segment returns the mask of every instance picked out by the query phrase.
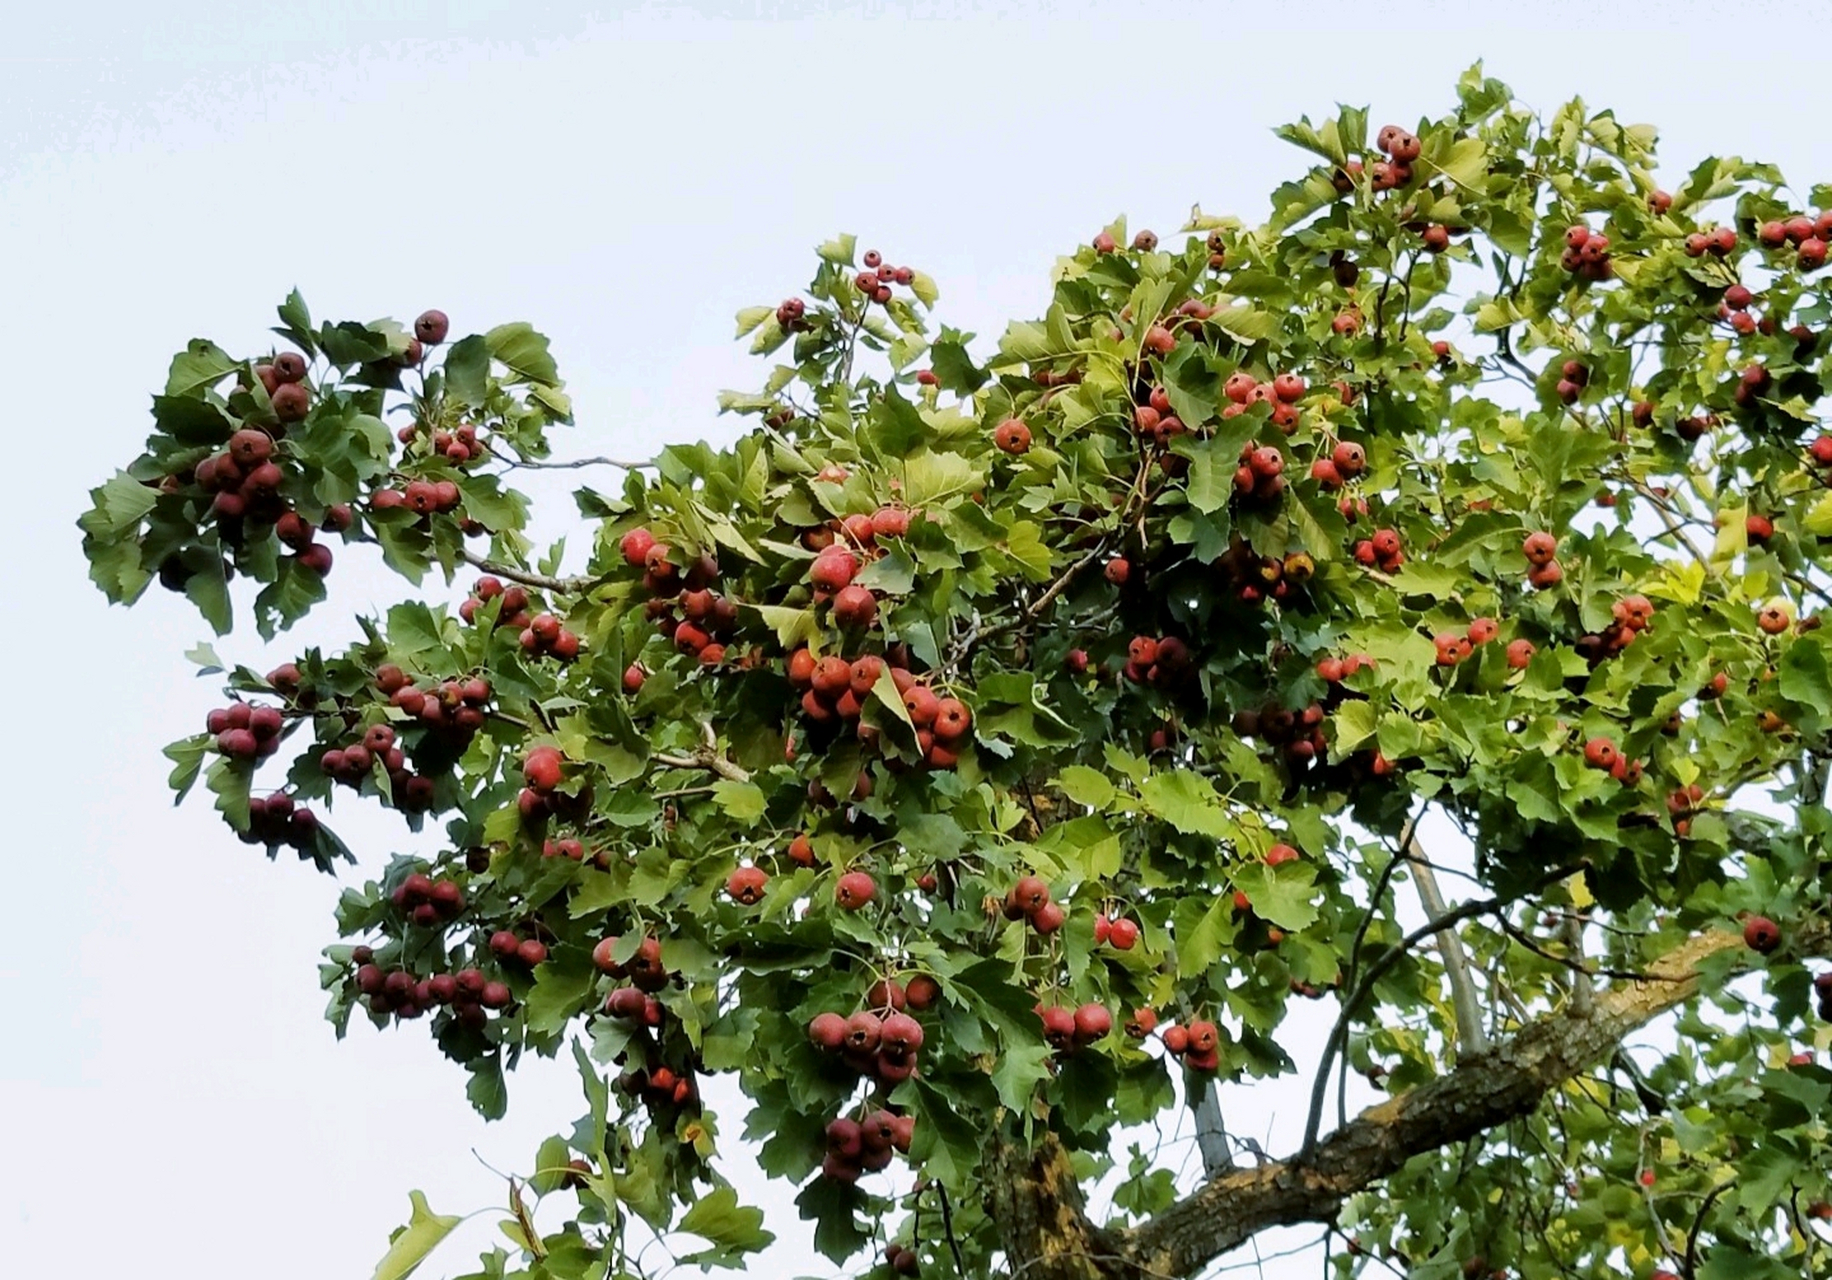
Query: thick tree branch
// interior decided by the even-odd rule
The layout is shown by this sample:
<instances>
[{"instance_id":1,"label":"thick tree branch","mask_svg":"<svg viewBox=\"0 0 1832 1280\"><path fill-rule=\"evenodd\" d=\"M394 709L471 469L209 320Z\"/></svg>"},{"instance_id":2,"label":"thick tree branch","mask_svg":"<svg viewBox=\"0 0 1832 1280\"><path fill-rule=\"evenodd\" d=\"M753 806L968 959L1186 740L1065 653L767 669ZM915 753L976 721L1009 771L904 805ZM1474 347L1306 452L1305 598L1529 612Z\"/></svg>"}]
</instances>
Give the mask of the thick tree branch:
<instances>
[{"instance_id":1,"label":"thick tree branch","mask_svg":"<svg viewBox=\"0 0 1832 1280\"><path fill-rule=\"evenodd\" d=\"M1546 1095L1608 1057L1625 1036L1698 994L1700 965L1712 956L1743 945L1740 933L1714 931L1691 938L1648 967L1646 979L1615 984L1595 995L1587 1014L1566 1010L1544 1016L1479 1058L1469 1060L1439 1079L1371 1108L1321 1142L1311 1156L1233 1172L1213 1180L1148 1223L1122 1234L1118 1243L1140 1272L1186 1277L1267 1227L1334 1220L1344 1198L1401 1169L1410 1158L1458 1143L1533 1111ZM1825 926L1792 941L1801 952L1823 952L1829 940Z\"/></svg>"}]
</instances>

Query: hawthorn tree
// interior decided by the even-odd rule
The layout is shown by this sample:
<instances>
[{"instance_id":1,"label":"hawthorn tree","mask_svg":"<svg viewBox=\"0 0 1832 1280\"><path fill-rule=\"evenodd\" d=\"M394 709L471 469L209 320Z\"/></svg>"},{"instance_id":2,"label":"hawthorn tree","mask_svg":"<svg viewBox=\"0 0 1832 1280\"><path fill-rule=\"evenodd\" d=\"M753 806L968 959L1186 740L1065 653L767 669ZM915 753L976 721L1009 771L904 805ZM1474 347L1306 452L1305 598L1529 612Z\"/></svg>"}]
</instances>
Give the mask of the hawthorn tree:
<instances>
[{"instance_id":1,"label":"hawthorn tree","mask_svg":"<svg viewBox=\"0 0 1832 1280\"><path fill-rule=\"evenodd\" d=\"M1769 165L1710 158L1668 193L1654 185L1654 131L1572 103L1542 118L1475 67L1445 116L1373 134L1361 109L1279 131L1315 157L1258 226L1196 212L1175 243L1114 223L1056 265L1044 318L1010 325L993 350L930 320L935 283L842 237L824 245L806 293L739 313L738 333L777 362L758 391L721 397L747 424L730 447L669 446L612 492L579 489L583 568L530 544L513 472L543 464L572 411L545 338L521 323L453 340L446 318L315 325L296 292L280 309L280 351L234 354L198 339L175 357L145 453L99 488L82 526L96 584L130 604L157 578L224 633L240 613L268 640L325 599L332 540L422 586L433 571L472 586L455 610L411 592L335 651L309 649L265 673L229 666L225 705L168 750L181 797L201 777L241 840L333 869L355 858L327 825L334 804L379 803L444 831L438 856L396 856L344 890L321 970L333 1025L416 1023L467 1072L478 1111L502 1114L506 1073L527 1052L576 1060L589 1108L510 1184L512 1251L485 1254L477 1277L633 1277L639 1241L665 1235L700 1264L736 1265L773 1238L718 1168L746 1140L766 1173L795 1182L820 1250L879 1274L1188 1277L1276 1224L1332 1224L1334 1274L1755 1277L1830 1274L1826 1048L1832 1007L1826 837L1832 646L1817 625L1832 582L1832 440L1815 425L1832 342L1824 276L1832 187L1792 196ZM1303 1141L1277 1158L1245 1161L1224 1130L1255 1081L1298 1070L1315 1082ZM1187 1187L1114 1134L1189 1106L1202 1116L1202 1179ZM419 1194L377 1275L405 1275L451 1227ZM1313 999L1333 1020L1321 1057L1294 1063L1279 1029ZM1416 835L1428 809L1468 836L1469 863L1451 867ZM701 1082L732 1074L751 1110L715 1116ZM1351 1069L1391 1096L1353 1117L1340 1099ZM1096 1221L1085 1188L1104 1178L1114 1210ZM1622 1047L1659 1019L1661 1053Z\"/></svg>"}]
</instances>

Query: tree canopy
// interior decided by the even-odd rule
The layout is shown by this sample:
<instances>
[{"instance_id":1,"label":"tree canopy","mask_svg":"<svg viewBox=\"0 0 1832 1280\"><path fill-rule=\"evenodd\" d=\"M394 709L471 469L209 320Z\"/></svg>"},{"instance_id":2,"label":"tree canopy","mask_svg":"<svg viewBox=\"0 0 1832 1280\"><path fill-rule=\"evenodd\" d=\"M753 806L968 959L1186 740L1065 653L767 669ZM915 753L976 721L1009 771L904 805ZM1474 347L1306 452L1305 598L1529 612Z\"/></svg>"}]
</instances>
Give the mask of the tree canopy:
<instances>
[{"instance_id":1,"label":"tree canopy","mask_svg":"<svg viewBox=\"0 0 1832 1280\"><path fill-rule=\"evenodd\" d=\"M130 604L157 579L221 633L248 619L268 641L326 600L335 554L372 557L404 579L401 602L264 673L194 651L226 702L167 750L180 797L201 781L242 841L350 877L320 969L333 1025L414 1023L468 1072L471 1103L500 1117L510 1070L528 1053L576 1060L587 1105L511 1182L507 1240L472 1275L607 1280L652 1274L646 1241L705 1267L741 1267L779 1231L720 1171L734 1157L792 1183L820 1250L876 1274L1193 1277L1269 1226L1325 1224L1334 1275L1755 1277L1832 1274L1829 1040L1828 825L1832 441L1818 426L1832 332L1824 272L1832 187L1795 192L1765 163L1707 158L1668 192L1655 183L1655 131L1574 102L1541 116L1473 67L1443 117L1373 130L1362 108L1278 130L1309 157L1258 225L1196 210L1175 237L1111 224L1053 266L1044 313L988 341L935 322L937 283L844 235L822 245L806 290L736 317L768 375L718 403L743 422L729 447L676 443L640 464L554 457L574 415L547 338L523 322L462 336L446 320L316 323L297 291L279 309L276 350L233 353L199 338L174 357L144 453L98 488L81 525L95 583ZM1303 1143L1253 1160L1226 1133L1257 1081L1295 1071L1315 1082ZM581 486L572 555L531 542L518 470L620 465L622 488ZM380 804L444 834L434 857L349 850L331 820L349 804ZM1198 1112L1204 1170L1192 1183L1115 1137L1184 1106ZM455 1225L418 1195L376 1275L405 1276ZM1280 1028L1319 1007L1332 1025L1323 1054L1295 1062ZM716 1115L701 1082L732 1075L750 1110ZM1467 861L1420 839L1428 813L1467 838ZM1389 1095L1357 1116L1340 1100L1351 1070ZM1623 1042L1660 1019L1658 1053Z\"/></svg>"}]
</instances>

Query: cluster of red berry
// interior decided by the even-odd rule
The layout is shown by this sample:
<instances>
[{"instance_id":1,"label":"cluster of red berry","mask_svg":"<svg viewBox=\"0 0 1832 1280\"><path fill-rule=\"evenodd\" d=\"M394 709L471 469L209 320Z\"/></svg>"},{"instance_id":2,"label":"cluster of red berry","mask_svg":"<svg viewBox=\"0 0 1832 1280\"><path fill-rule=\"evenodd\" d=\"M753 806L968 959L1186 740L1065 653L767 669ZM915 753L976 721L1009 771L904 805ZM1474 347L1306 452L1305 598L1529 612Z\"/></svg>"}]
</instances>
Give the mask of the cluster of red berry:
<instances>
[{"instance_id":1,"label":"cluster of red berry","mask_svg":"<svg viewBox=\"0 0 1832 1280\"><path fill-rule=\"evenodd\" d=\"M913 282L915 269L905 266L891 266L884 263L881 254L875 250L869 250L862 256L866 270L859 272L854 279L855 288L879 304L887 303L892 299L892 285L910 286Z\"/></svg>"},{"instance_id":2,"label":"cluster of red berry","mask_svg":"<svg viewBox=\"0 0 1832 1280\"><path fill-rule=\"evenodd\" d=\"M1224 397L1229 402L1222 407L1220 415L1224 420L1238 416L1256 403L1271 404L1270 422L1288 436L1295 432L1300 422L1300 414L1297 405L1308 392L1308 387L1301 377L1289 372L1278 374L1270 382L1260 382L1244 370L1237 370L1223 384Z\"/></svg>"},{"instance_id":3,"label":"cluster of red berry","mask_svg":"<svg viewBox=\"0 0 1832 1280\"><path fill-rule=\"evenodd\" d=\"M1366 470L1366 452L1361 444L1350 441L1337 441L1328 457L1319 457L1312 464L1309 475L1323 491L1329 492L1339 489L1348 482L1361 476ZM1350 512L1344 511L1345 516L1353 517ZM1365 513L1365 501L1360 510Z\"/></svg>"},{"instance_id":4,"label":"cluster of red berry","mask_svg":"<svg viewBox=\"0 0 1832 1280\"><path fill-rule=\"evenodd\" d=\"M739 621L736 602L710 590L722 576L716 557L702 553L684 571L671 560L672 547L657 541L649 530L640 527L623 534L619 547L626 564L643 570L643 587L651 594L644 612L681 653L698 658L706 666L716 665L726 657L726 642L735 633ZM626 672L626 689L632 679Z\"/></svg>"},{"instance_id":5,"label":"cluster of red berry","mask_svg":"<svg viewBox=\"0 0 1832 1280\"><path fill-rule=\"evenodd\" d=\"M823 1176L850 1185L867 1172L883 1171L890 1164L893 1152L907 1154L913 1139L915 1116L896 1114L880 1107L865 1115L860 1121L841 1116L829 1123L825 1131L826 1151L822 1166ZM900 1274L916 1274L909 1261L899 1266L893 1261L893 1267ZM915 1259L915 1254L905 1251L898 1258Z\"/></svg>"},{"instance_id":6,"label":"cluster of red berry","mask_svg":"<svg viewBox=\"0 0 1832 1280\"><path fill-rule=\"evenodd\" d=\"M462 501L462 494L456 481L416 479L408 482L403 488L384 487L373 492L370 499L372 509L379 511L404 508L420 516L449 513L457 509Z\"/></svg>"},{"instance_id":7,"label":"cluster of red berry","mask_svg":"<svg viewBox=\"0 0 1832 1280\"><path fill-rule=\"evenodd\" d=\"M1353 557L1357 563L1389 573L1397 572L1405 560L1403 543L1398 531L1391 528L1381 528L1376 530L1370 538L1357 541L1353 549Z\"/></svg>"},{"instance_id":8,"label":"cluster of red berry","mask_svg":"<svg viewBox=\"0 0 1832 1280\"><path fill-rule=\"evenodd\" d=\"M1027 921L1036 932L1043 935L1052 934L1061 929L1066 921L1066 912L1062 906L1052 900L1050 888L1041 877L1030 875L1019 879L1008 892L1002 907L1005 918L1014 921Z\"/></svg>"},{"instance_id":9,"label":"cluster of red berry","mask_svg":"<svg viewBox=\"0 0 1832 1280\"><path fill-rule=\"evenodd\" d=\"M420 979L404 968L385 969L376 963L372 948L358 945L350 958L355 967L352 979L356 991L366 998L367 1009L378 1017L391 1015L400 1019L414 1019L439 1006L449 1006L455 1018L466 1027L480 1031L487 1022L486 1010L505 1010L513 1001L512 992L505 982L488 978L480 968L468 967L452 972L439 972Z\"/></svg>"},{"instance_id":10,"label":"cluster of red berry","mask_svg":"<svg viewBox=\"0 0 1832 1280\"><path fill-rule=\"evenodd\" d=\"M523 774L527 784L518 795L518 810L524 822L537 823L552 815L570 819L580 817L589 812L592 796L589 784L581 785L574 794L569 794L559 789L564 781L564 755L558 748L549 744L533 747L524 757Z\"/></svg>"},{"instance_id":11,"label":"cluster of red berry","mask_svg":"<svg viewBox=\"0 0 1832 1280\"><path fill-rule=\"evenodd\" d=\"M1219 1069L1219 1030L1213 1022L1205 1020L1194 1020L1186 1025L1168 1024L1161 1031L1158 1036L1168 1052L1190 1070L1202 1073L1213 1073Z\"/></svg>"},{"instance_id":12,"label":"cluster of red berry","mask_svg":"<svg viewBox=\"0 0 1832 1280\"><path fill-rule=\"evenodd\" d=\"M1609 254L1609 237L1581 223L1570 226L1564 234L1565 247L1560 256L1560 264L1566 271L1592 281L1601 281L1611 278L1614 270Z\"/></svg>"},{"instance_id":13,"label":"cluster of red berry","mask_svg":"<svg viewBox=\"0 0 1832 1280\"><path fill-rule=\"evenodd\" d=\"M1422 144L1417 136L1399 126L1388 124L1379 129L1376 140L1377 148L1389 158L1384 161L1377 161L1371 167L1371 185L1375 191L1391 190L1409 185L1413 177L1412 165L1421 154Z\"/></svg>"},{"instance_id":14,"label":"cluster of red berry","mask_svg":"<svg viewBox=\"0 0 1832 1280\"><path fill-rule=\"evenodd\" d=\"M1281 748L1291 762L1300 763L1324 757L1327 751L1327 739L1322 728L1325 717L1325 706L1314 702L1298 710L1271 704L1257 710L1245 709L1234 714L1231 725L1240 737L1256 739L1269 745Z\"/></svg>"},{"instance_id":15,"label":"cluster of red berry","mask_svg":"<svg viewBox=\"0 0 1832 1280\"><path fill-rule=\"evenodd\" d=\"M1034 1008L1042 1024L1044 1040L1059 1053L1066 1056L1095 1043L1109 1034L1113 1026L1112 1013L1102 1005L1090 1001L1072 1009L1065 1005L1044 1006L1040 1001Z\"/></svg>"},{"instance_id":16,"label":"cluster of red berry","mask_svg":"<svg viewBox=\"0 0 1832 1280\"><path fill-rule=\"evenodd\" d=\"M1767 220L1757 228L1757 240L1765 249L1776 250L1792 245L1796 249L1798 267L1803 270L1814 270L1824 265L1827 258L1828 244L1832 244L1832 210L1826 210L1813 217L1802 214L1783 220Z\"/></svg>"},{"instance_id":17,"label":"cluster of red berry","mask_svg":"<svg viewBox=\"0 0 1832 1280\"><path fill-rule=\"evenodd\" d=\"M893 1085L907 1079L917 1071L917 1056L926 1036L920 1023L906 1009L908 1000L907 989L897 986L898 995L891 996L888 985L864 1008L848 1017L831 1011L818 1014L808 1023L807 1034L816 1047L839 1058L855 1072ZM934 999L926 990L922 999ZM914 1006L919 1010L929 1006L921 1003Z\"/></svg>"},{"instance_id":18,"label":"cluster of red berry","mask_svg":"<svg viewBox=\"0 0 1832 1280\"><path fill-rule=\"evenodd\" d=\"M298 805L292 795L280 790L265 797L251 797L249 801L249 827L238 835L245 844L261 843L271 847L285 844L306 854L319 828L317 816L310 808Z\"/></svg>"},{"instance_id":19,"label":"cluster of red berry","mask_svg":"<svg viewBox=\"0 0 1832 1280\"><path fill-rule=\"evenodd\" d=\"M245 761L268 758L278 750L284 718L279 709L268 705L252 704L238 700L225 707L209 711L206 720L206 730L214 739L215 749L234 760Z\"/></svg>"},{"instance_id":20,"label":"cluster of red berry","mask_svg":"<svg viewBox=\"0 0 1832 1280\"><path fill-rule=\"evenodd\" d=\"M1172 687L1182 684L1195 670L1194 654L1183 640L1174 636L1161 637L1135 636L1128 642L1127 660L1122 672L1129 681L1163 687Z\"/></svg>"},{"instance_id":21,"label":"cluster of red berry","mask_svg":"<svg viewBox=\"0 0 1832 1280\"><path fill-rule=\"evenodd\" d=\"M414 925L427 928L435 927L455 919L464 909L465 899L462 887L455 881L446 877L432 878L421 872L414 872L407 876L391 893L390 900L397 909L403 912Z\"/></svg>"},{"instance_id":22,"label":"cluster of red berry","mask_svg":"<svg viewBox=\"0 0 1832 1280\"><path fill-rule=\"evenodd\" d=\"M476 426L465 424L453 431L434 429L431 438L433 452L456 466L463 466L488 456L487 447L478 439ZM422 427L411 424L397 431L397 438L403 445L410 445L421 435Z\"/></svg>"},{"instance_id":23,"label":"cluster of red berry","mask_svg":"<svg viewBox=\"0 0 1832 1280\"><path fill-rule=\"evenodd\" d=\"M479 612L492 600L501 600L494 625L494 629L512 629L518 631L528 628L532 621L530 596L526 589L518 585L505 587L501 580L491 575L484 575L477 580L469 597L459 605L459 616L466 624L475 624Z\"/></svg>"}]
</instances>

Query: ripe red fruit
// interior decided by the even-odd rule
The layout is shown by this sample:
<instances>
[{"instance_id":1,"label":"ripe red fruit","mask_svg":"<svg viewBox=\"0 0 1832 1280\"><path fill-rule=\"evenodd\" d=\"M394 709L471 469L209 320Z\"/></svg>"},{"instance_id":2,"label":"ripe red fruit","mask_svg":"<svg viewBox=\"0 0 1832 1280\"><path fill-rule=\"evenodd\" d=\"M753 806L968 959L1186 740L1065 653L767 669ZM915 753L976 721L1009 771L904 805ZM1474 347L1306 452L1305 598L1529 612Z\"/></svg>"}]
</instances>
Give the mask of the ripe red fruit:
<instances>
[{"instance_id":1,"label":"ripe red fruit","mask_svg":"<svg viewBox=\"0 0 1832 1280\"><path fill-rule=\"evenodd\" d=\"M938 700L932 723L933 732L937 740L944 743L953 743L966 736L972 725L971 711L957 699L947 698Z\"/></svg>"},{"instance_id":2,"label":"ripe red fruit","mask_svg":"<svg viewBox=\"0 0 1832 1280\"><path fill-rule=\"evenodd\" d=\"M1758 545L1766 544L1773 537L1774 529L1772 521L1765 516L1753 514L1746 516L1745 524L1746 535L1749 542Z\"/></svg>"},{"instance_id":3,"label":"ripe red fruit","mask_svg":"<svg viewBox=\"0 0 1832 1280\"><path fill-rule=\"evenodd\" d=\"M1761 954L1767 954L1777 949L1781 942L1781 934L1778 926L1771 920L1762 916L1753 916L1746 921L1743 932L1744 941L1749 948Z\"/></svg>"},{"instance_id":4,"label":"ripe red fruit","mask_svg":"<svg viewBox=\"0 0 1832 1280\"><path fill-rule=\"evenodd\" d=\"M1199 1020L1188 1024L1188 1041L1190 1050L1199 1053L1207 1053L1215 1051L1219 1042L1219 1033L1217 1027L1211 1021Z\"/></svg>"},{"instance_id":5,"label":"ripe red fruit","mask_svg":"<svg viewBox=\"0 0 1832 1280\"><path fill-rule=\"evenodd\" d=\"M332 567L334 558L330 547L322 544L316 544L306 548L296 556L296 562L301 568L321 576L328 574Z\"/></svg>"},{"instance_id":6,"label":"ripe red fruit","mask_svg":"<svg viewBox=\"0 0 1832 1280\"><path fill-rule=\"evenodd\" d=\"M656 545L656 538L645 528L636 528L625 533L619 541L620 552L628 565L640 568L647 566L647 558L651 549Z\"/></svg>"},{"instance_id":7,"label":"ripe red fruit","mask_svg":"<svg viewBox=\"0 0 1832 1280\"><path fill-rule=\"evenodd\" d=\"M1116 585L1123 585L1128 581L1131 569L1129 561L1123 557L1117 557L1108 561L1104 569L1104 575L1109 583Z\"/></svg>"},{"instance_id":8,"label":"ripe red fruit","mask_svg":"<svg viewBox=\"0 0 1832 1280\"><path fill-rule=\"evenodd\" d=\"M1536 650L1531 641L1521 638L1510 642L1506 650L1507 662L1510 668L1518 670L1528 666Z\"/></svg>"},{"instance_id":9,"label":"ripe red fruit","mask_svg":"<svg viewBox=\"0 0 1832 1280\"><path fill-rule=\"evenodd\" d=\"M1562 581L1563 574L1562 567L1555 559L1544 564L1532 567L1527 575L1529 584L1538 589L1544 589L1553 586Z\"/></svg>"},{"instance_id":10,"label":"ripe red fruit","mask_svg":"<svg viewBox=\"0 0 1832 1280\"><path fill-rule=\"evenodd\" d=\"M880 1044L882 1051L898 1054L911 1054L920 1050L924 1041L924 1033L920 1023L906 1013L894 1012L882 1021Z\"/></svg>"},{"instance_id":11,"label":"ripe red fruit","mask_svg":"<svg viewBox=\"0 0 1832 1280\"><path fill-rule=\"evenodd\" d=\"M859 629L869 627L876 620L877 608L876 598L868 588L854 584L841 588L833 599L833 618L842 628Z\"/></svg>"},{"instance_id":12,"label":"ripe red fruit","mask_svg":"<svg viewBox=\"0 0 1832 1280\"><path fill-rule=\"evenodd\" d=\"M925 729L933 724L940 705L940 699L926 686L913 684L903 693L903 705L913 725L919 729Z\"/></svg>"},{"instance_id":13,"label":"ripe red fruit","mask_svg":"<svg viewBox=\"0 0 1832 1280\"><path fill-rule=\"evenodd\" d=\"M1078 1044L1086 1045L1103 1038L1112 1031L1113 1021L1110 1011L1097 1003L1089 1002L1077 1007L1073 1012L1074 1038Z\"/></svg>"},{"instance_id":14,"label":"ripe red fruit","mask_svg":"<svg viewBox=\"0 0 1832 1280\"><path fill-rule=\"evenodd\" d=\"M936 979L926 974L917 974L910 979L905 989L905 997L908 1008L917 1011L925 1011L933 1007L941 998L941 988Z\"/></svg>"},{"instance_id":15,"label":"ripe red fruit","mask_svg":"<svg viewBox=\"0 0 1832 1280\"><path fill-rule=\"evenodd\" d=\"M1612 739L1606 736L1597 736L1587 741L1584 747L1584 757L1587 765L1594 768L1605 770L1612 768L1619 757L1619 752Z\"/></svg>"},{"instance_id":16,"label":"ripe red fruit","mask_svg":"<svg viewBox=\"0 0 1832 1280\"><path fill-rule=\"evenodd\" d=\"M449 319L444 312L434 309L430 309L417 316L413 327L415 339L425 345L438 345L444 341L449 331Z\"/></svg>"},{"instance_id":17,"label":"ripe red fruit","mask_svg":"<svg viewBox=\"0 0 1832 1280\"><path fill-rule=\"evenodd\" d=\"M540 746L531 750L525 758L523 769L524 777L532 789L541 793L551 792L559 785L562 778L562 754L557 748L550 746Z\"/></svg>"},{"instance_id":18,"label":"ripe red fruit","mask_svg":"<svg viewBox=\"0 0 1832 1280\"><path fill-rule=\"evenodd\" d=\"M838 592L849 585L858 571L859 563L857 558L848 548L833 546L821 552L812 563L809 575L811 583L818 588L833 592Z\"/></svg>"},{"instance_id":19,"label":"ripe red fruit","mask_svg":"<svg viewBox=\"0 0 1832 1280\"><path fill-rule=\"evenodd\" d=\"M828 1052L837 1052L844 1046L848 1033L848 1021L834 1012L821 1012L808 1023L807 1032L809 1040L817 1047Z\"/></svg>"},{"instance_id":20,"label":"ripe red fruit","mask_svg":"<svg viewBox=\"0 0 1832 1280\"><path fill-rule=\"evenodd\" d=\"M1119 951L1129 951L1135 946L1140 934L1139 925L1129 918L1121 917L1110 921L1108 939L1109 944Z\"/></svg>"},{"instance_id":21,"label":"ripe red fruit","mask_svg":"<svg viewBox=\"0 0 1832 1280\"><path fill-rule=\"evenodd\" d=\"M1059 903L1049 902L1040 907L1030 915L1030 923L1034 930L1040 934L1048 935L1060 929L1066 921L1066 912Z\"/></svg>"},{"instance_id":22,"label":"ripe red fruit","mask_svg":"<svg viewBox=\"0 0 1832 1280\"><path fill-rule=\"evenodd\" d=\"M1445 632L1433 637L1437 664L1441 666L1456 666L1468 658L1472 651L1471 643L1465 634L1454 632Z\"/></svg>"},{"instance_id":23,"label":"ripe red fruit","mask_svg":"<svg viewBox=\"0 0 1832 1280\"><path fill-rule=\"evenodd\" d=\"M1552 562L1557 552L1557 540L1552 534L1542 531L1529 534L1523 543L1523 553L1531 565L1543 566Z\"/></svg>"},{"instance_id":24,"label":"ripe red fruit","mask_svg":"<svg viewBox=\"0 0 1832 1280\"><path fill-rule=\"evenodd\" d=\"M1264 856L1263 860L1267 866L1276 866L1301 859L1301 853L1290 844L1278 843L1270 847Z\"/></svg>"},{"instance_id":25,"label":"ripe red fruit","mask_svg":"<svg viewBox=\"0 0 1832 1280\"><path fill-rule=\"evenodd\" d=\"M1040 877L1029 874L1016 882L1008 893L1007 903L1016 908L1020 915L1031 915L1052 901L1048 884Z\"/></svg>"},{"instance_id":26,"label":"ripe red fruit","mask_svg":"<svg viewBox=\"0 0 1832 1280\"><path fill-rule=\"evenodd\" d=\"M804 867L814 866L816 859L812 844L807 835L799 833L788 845L786 853L792 862Z\"/></svg>"},{"instance_id":27,"label":"ripe red fruit","mask_svg":"<svg viewBox=\"0 0 1832 1280\"><path fill-rule=\"evenodd\" d=\"M1007 419L999 424L994 430L993 437L996 447L1003 452L1015 456L1025 454L1032 444L1032 435L1027 425L1016 419Z\"/></svg>"},{"instance_id":28,"label":"ripe red fruit","mask_svg":"<svg viewBox=\"0 0 1832 1280\"><path fill-rule=\"evenodd\" d=\"M1164 1029L1161 1038L1167 1051L1174 1056L1180 1056L1187 1052L1189 1045L1189 1033L1186 1027L1174 1024Z\"/></svg>"},{"instance_id":29,"label":"ripe red fruit","mask_svg":"<svg viewBox=\"0 0 1832 1280\"><path fill-rule=\"evenodd\" d=\"M1481 617L1472 621L1467 632L1467 638L1473 646L1488 643L1497 637L1499 629L1498 623L1493 617Z\"/></svg>"},{"instance_id":30,"label":"ripe red fruit","mask_svg":"<svg viewBox=\"0 0 1832 1280\"><path fill-rule=\"evenodd\" d=\"M546 945L537 939L530 938L520 942L516 950L516 957L521 963L531 967L543 964L549 954Z\"/></svg>"},{"instance_id":31,"label":"ripe red fruit","mask_svg":"<svg viewBox=\"0 0 1832 1280\"><path fill-rule=\"evenodd\" d=\"M870 875L862 871L853 871L841 876L836 884L835 900L842 910L855 911L862 908L873 900L876 889L875 882Z\"/></svg>"},{"instance_id":32,"label":"ripe red fruit","mask_svg":"<svg viewBox=\"0 0 1832 1280\"><path fill-rule=\"evenodd\" d=\"M731 898L744 905L753 905L763 899L768 877L761 867L751 866L737 868L730 875L726 883L726 891Z\"/></svg>"},{"instance_id":33,"label":"ripe red fruit","mask_svg":"<svg viewBox=\"0 0 1832 1280\"><path fill-rule=\"evenodd\" d=\"M845 1048L855 1053L864 1054L876 1053L879 1047L883 1023L876 1014L869 1011L860 1011L850 1016L846 1021Z\"/></svg>"},{"instance_id":34,"label":"ripe red fruit","mask_svg":"<svg viewBox=\"0 0 1832 1280\"><path fill-rule=\"evenodd\" d=\"M1092 246L1098 254L1110 254L1116 251L1117 243L1108 232L1103 231L1096 234L1092 241Z\"/></svg>"}]
</instances>

